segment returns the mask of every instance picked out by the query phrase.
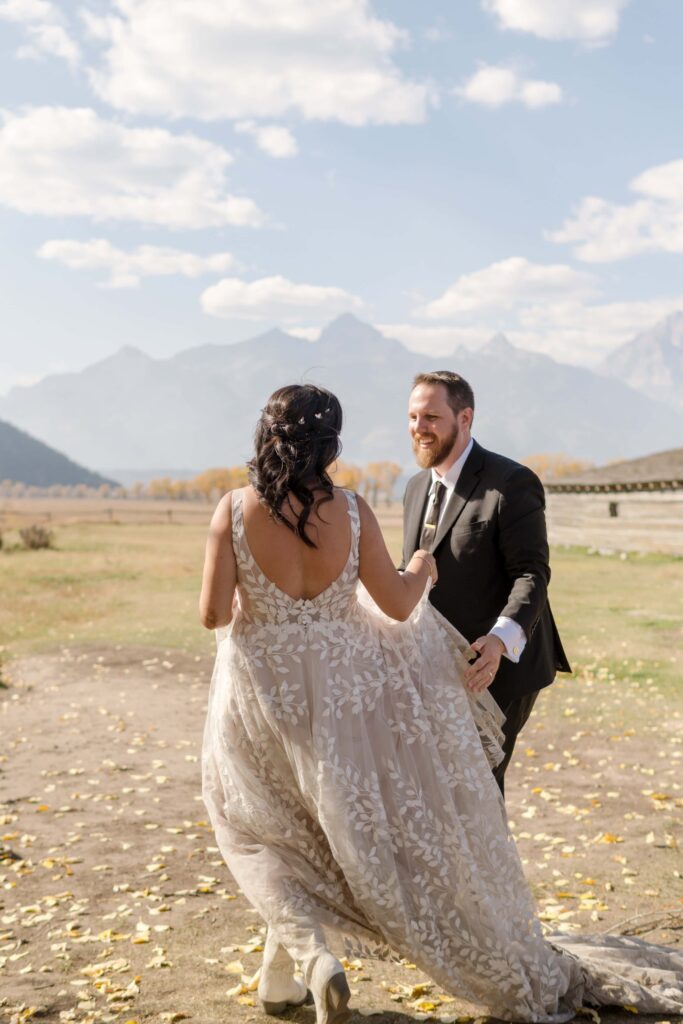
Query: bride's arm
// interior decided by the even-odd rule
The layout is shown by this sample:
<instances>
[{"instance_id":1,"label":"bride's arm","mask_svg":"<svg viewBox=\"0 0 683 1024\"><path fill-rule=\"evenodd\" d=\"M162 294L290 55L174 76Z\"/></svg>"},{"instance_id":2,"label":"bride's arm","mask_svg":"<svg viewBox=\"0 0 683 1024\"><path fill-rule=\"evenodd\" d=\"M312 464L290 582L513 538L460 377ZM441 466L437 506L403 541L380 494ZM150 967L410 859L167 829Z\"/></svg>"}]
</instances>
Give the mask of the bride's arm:
<instances>
[{"instance_id":1,"label":"bride's arm","mask_svg":"<svg viewBox=\"0 0 683 1024\"><path fill-rule=\"evenodd\" d=\"M429 575L435 581L437 572L434 557L426 551L417 551L408 563L404 572L400 574L395 568L387 548L378 522L372 510L361 497L357 496L361 522L359 577L373 599L383 612L390 617L402 621L408 618L422 595Z\"/></svg>"},{"instance_id":2,"label":"bride's arm","mask_svg":"<svg viewBox=\"0 0 683 1024\"><path fill-rule=\"evenodd\" d=\"M232 617L232 603L237 580L237 571L232 539L232 506L231 493L227 493L220 501L212 517L207 540L199 609L201 622L206 628L211 630L228 624Z\"/></svg>"}]
</instances>

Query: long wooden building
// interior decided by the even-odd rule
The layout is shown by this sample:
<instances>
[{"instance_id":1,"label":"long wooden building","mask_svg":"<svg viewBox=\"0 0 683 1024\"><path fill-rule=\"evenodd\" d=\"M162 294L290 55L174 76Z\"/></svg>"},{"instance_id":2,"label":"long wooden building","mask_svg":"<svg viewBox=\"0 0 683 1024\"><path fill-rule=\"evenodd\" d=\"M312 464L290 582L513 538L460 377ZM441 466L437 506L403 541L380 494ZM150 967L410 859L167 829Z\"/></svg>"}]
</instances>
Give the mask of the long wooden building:
<instances>
[{"instance_id":1,"label":"long wooden building","mask_svg":"<svg viewBox=\"0 0 683 1024\"><path fill-rule=\"evenodd\" d=\"M683 490L683 447L631 460L617 462L587 470L579 475L546 482L545 487L550 494L590 494L613 493L654 492L667 492Z\"/></svg>"}]
</instances>

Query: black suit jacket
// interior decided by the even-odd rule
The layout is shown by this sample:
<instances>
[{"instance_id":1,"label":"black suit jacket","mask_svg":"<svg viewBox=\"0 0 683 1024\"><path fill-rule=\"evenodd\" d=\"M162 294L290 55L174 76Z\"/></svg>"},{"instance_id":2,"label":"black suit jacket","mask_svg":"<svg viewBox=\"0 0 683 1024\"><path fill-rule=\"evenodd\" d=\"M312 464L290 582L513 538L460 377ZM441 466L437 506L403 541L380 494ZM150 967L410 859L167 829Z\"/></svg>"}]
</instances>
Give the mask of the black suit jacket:
<instances>
[{"instance_id":1,"label":"black suit jacket","mask_svg":"<svg viewBox=\"0 0 683 1024\"><path fill-rule=\"evenodd\" d=\"M443 512L432 549L436 559L439 578L429 595L433 605L471 642L488 632L500 614L515 620L523 629L528 641L517 665L504 656L490 692L504 708L510 701L551 684L557 671L571 672L547 599L547 589L550 578L549 557L545 519L545 497L542 483L531 470L507 458L488 451L475 442L454 491ZM417 549L431 481L431 470L422 471L408 481L404 500L404 567Z\"/></svg>"}]
</instances>

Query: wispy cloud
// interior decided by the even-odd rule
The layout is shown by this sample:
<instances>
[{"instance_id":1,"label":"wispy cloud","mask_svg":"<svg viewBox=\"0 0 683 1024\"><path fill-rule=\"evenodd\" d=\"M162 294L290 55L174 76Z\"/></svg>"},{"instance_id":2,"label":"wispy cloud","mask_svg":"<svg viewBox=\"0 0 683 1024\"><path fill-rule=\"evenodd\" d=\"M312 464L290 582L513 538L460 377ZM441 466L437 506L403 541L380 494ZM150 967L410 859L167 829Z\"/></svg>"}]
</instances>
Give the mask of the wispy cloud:
<instances>
[{"instance_id":1,"label":"wispy cloud","mask_svg":"<svg viewBox=\"0 0 683 1024\"><path fill-rule=\"evenodd\" d=\"M64 60L74 68L82 59L80 48L68 29L63 13L56 5L46 0L4 0L0 5L0 19L22 26L28 41L17 49L16 54L21 59L37 59L47 56L53 56Z\"/></svg>"},{"instance_id":2,"label":"wispy cloud","mask_svg":"<svg viewBox=\"0 0 683 1024\"><path fill-rule=\"evenodd\" d=\"M610 40L618 30L621 13L630 0L539 0L482 0L483 8L493 14L502 29L533 34L546 40L575 40L594 45L601 45Z\"/></svg>"},{"instance_id":3,"label":"wispy cloud","mask_svg":"<svg viewBox=\"0 0 683 1024\"><path fill-rule=\"evenodd\" d=\"M560 360L581 365L595 365L611 351L660 319L683 308L683 293L663 296L643 301L605 301L599 279L593 274L577 270L565 264L538 264L519 257L511 257L460 277L440 296L415 311L417 316L430 320L446 340L451 329L455 340L462 331L462 342L474 344L501 330L517 345L548 355ZM423 338L429 344L429 335Z\"/></svg>"},{"instance_id":4,"label":"wispy cloud","mask_svg":"<svg viewBox=\"0 0 683 1024\"><path fill-rule=\"evenodd\" d=\"M252 136L261 150L271 157L278 159L288 158L296 156L298 152L298 146L295 138L287 127L269 124L261 125L253 120L236 122L235 131Z\"/></svg>"},{"instance_id":5,"label":"wispy cloud","mask_svg":"<svg viewBox=\"0 0 683 1024\"><path fill-rule=\"evenodd\" d=\"M683 253L683 159L648 168L630 183L630 189L641 197L629 204L619 204L594 196L585 197L559 230L548 232L548 238L557 243L571 244L576 257L587 262L611 262L648 252Z\"/></svg>"},{"instance_id":6,"label":"wispy cloud","mask_svg":"<svg viewBox=\"0 0 683 1024\"><path fill-rule=\"evenodd\" d=\"M236 260L229 252L216 253L205 256L173 248L144 245L128 251L117 248L106 239L98 238L85 241L63 239L46 241L37 252L41 258L58 262L73 270L89 271L105 271L108 277L102 286L110 288L128 288L138 286L144 277L179 276L193 278L212 273L221 273L236 267Z\"/></svg>"},{"instance_id":7,"label":"wispy cloud","mask_svg":"<svg viewBox=\"0 0 683 1024\"><path fill-rule=\"evenodd\" d=\"M511 257L474 272L462 275L439 297L424 305L416 311L417 315L432 319L443 319L456 318L479 310L508 309L528 304L564 298L584 299L596 293L596 281L592 275L578 271L565 264L538 264L521 257Z\"/></svg>"},{"instance_id":8,"label":"wispy cloud","mask_svg":"<svg viewBox=\"0 0 683 1024\"><path fill-rule=\"evenodd\" d=\"M96 221L115 220L161 225L171 228L201 228L224 225L259 226L265 219L252 199L228 193L226 172L233 159L225 149L191 134L176 135L161 128L130 128L102 118L89 108L38 107L15 114L5 112L0 129L0 203L26 213L54 216L86 216Z\"/></svg>"}]
</instances>

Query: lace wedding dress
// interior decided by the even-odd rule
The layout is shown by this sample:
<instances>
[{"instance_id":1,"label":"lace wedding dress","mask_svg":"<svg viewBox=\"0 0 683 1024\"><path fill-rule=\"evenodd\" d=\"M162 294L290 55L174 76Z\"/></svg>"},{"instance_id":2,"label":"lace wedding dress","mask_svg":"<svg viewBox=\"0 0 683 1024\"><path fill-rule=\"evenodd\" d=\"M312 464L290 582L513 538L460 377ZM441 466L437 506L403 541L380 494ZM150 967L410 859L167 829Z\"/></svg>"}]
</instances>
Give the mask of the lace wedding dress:
<instances>
[{"instance_id":1,"label":"lace wedding dress","mask_svg":"<svg viewBox=\"0 0 683 1024\"><path fill-rule=\"evenodd\" d=\"M249 550L243 526L241 492L233 492L233 539L237 563L240 608L229 627L220 630L203 749L204 797L223 857L241 889L294 959L303 962L325 949L360 956L398 954L415 963L447 990L483 1005L495 1016L522 1021L566 1022L583 1003L631 1005L642 1012L683 1013L683 953L621 937L543 937L491 768L501 757L501 713L488 693L474 698L461 684L468 643L430 604L426 592L407 623L390 620L378 610L358 581L359 516L354 494L347 492L353 540L341 575L315 599L292 599L265 577Z\"/></svg>"}]
</instances>

